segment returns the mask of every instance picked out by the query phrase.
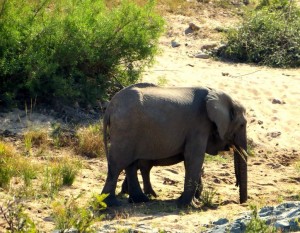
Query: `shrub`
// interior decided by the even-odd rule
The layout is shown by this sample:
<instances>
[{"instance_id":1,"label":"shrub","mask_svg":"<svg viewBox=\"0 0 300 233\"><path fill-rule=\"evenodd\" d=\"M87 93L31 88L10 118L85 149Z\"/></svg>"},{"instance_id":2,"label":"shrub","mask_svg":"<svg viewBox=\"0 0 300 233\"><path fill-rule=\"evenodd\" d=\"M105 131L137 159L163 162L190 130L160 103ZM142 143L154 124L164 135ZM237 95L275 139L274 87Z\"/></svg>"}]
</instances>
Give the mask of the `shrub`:
<instances>
[{"instance_id":1,"label":"shrub","mask_svg":"<svg viewBox=\"0 0 300 233\"><path fill-rule=\"evenodd\" d=\"M240 27L230 30L226 35L227 45L222 49L218 55L235 61L246 62L251 62L274 67L300 67L300 10L292 1L290 2L286 0L282 1L276 0L271 1L263 0L256 10L246 15L245 19Z\"/></svg>"},{"instance_id":2,"label":"shrub","mask_svg":"<svg viewBox=\"0 0 300 233\"><path fill-rule=\"evenodd\" d=\"M201 198L202 203L204 207L208 207L210 208L215 206L214 200L217 194L217 193L214 187L208 187L206 188L202 191Z\"/></svg>"},{"instance_id":3,"label":"shrub","mask_svg":"<svg viewBox=\"0 0 300 233\"><path fill-rule=\"evenodd\" d=\"M101 220L103 216L96 216L94 212L96 210L94 209L87 206L79 207L77 201L80 195L77 197L71 197L67 199L63 202L57 201L53 203L53 216L56 229L58 229L62 232L64 232L74 227L79 233L84 232L97 232L91 225L97 220ZM103 207L99 209L103 210L107 208L103 201L107 195L101 194L103 195L94 195L92 200L90 202L94 204L94 205L98 204L97 207L99 206Z\"/></svg>"},{"instance_id":4,"label":"shrub","mask_svg":"<svg viewBox=\"0 0 300 233\"><path fill-rule=\"evenodd\" d=\"M275 227L274 227L267 225L266 221L263 220L259 218L257 208L256 206L250 206L251 210L252 210L251 217L250 221L246 224L246 233L254 233L258 232L273 233L277 232Z\"/></svg>"},{"instance_id":5,"label":"shrub","mask_svg":"<svg viewBox=\"0 0 300 233\"><path fill-rule=\"evenodd\" d=\"M24 206L21 202L20 199L14 197L12 200L9 200L0 206L0 215L5 223L3 224L7 226L7 232L26 233L35 233L39 232L31 218L24 212Z\"/></svg>"},{"instance_id":6,"label":"shrub","mask_svg":"<svg viewBox=\"0 0 300 233\"><path fill-rule=\"evenodd\" d=\"M31 98L41 101L54 102L65 101L65 103L77 102L82 103L93 103L100 98L106 98L109 92L113 92L116 88L136 82L143 68L153 61L153 57L157 50L157 42L163 28L163 20L153 12L154 5L152 0L142 8L129 1L124 1L116 7L111 9L106 8L103 0L46 0L41 1L11 0L0 2L0 98L4 104L11 103L14 99Z\"/></svg>"}]
</instances>

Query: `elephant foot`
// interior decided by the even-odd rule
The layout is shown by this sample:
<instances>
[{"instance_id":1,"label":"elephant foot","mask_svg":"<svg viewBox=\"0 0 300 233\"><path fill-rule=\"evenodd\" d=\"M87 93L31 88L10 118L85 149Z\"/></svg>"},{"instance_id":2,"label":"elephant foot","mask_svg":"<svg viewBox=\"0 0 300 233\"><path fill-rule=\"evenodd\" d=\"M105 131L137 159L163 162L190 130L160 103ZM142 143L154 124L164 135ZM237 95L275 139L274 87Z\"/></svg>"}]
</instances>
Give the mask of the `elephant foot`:
<instances>
[{"instance_id":1,"label":"elephant foot","mask_svg":"<svg viewBox=\"0 0 300 233\"><path fill-rule=\"evenodd\" d=\"M191 199L190 198L186 198L182 195L178 198L177 203L177 207L180 208L192 208L199 209L201 205L200 201L196 198L195 197Z\"/></svg>"},{"instance_id":2,"label":"elephant foot","mask_svg":"<svg viewBox=\"0 0 300 233\"><path fill-rule=\"evenodd\" d=\"M192 205L197 208L200 208L201 206L201 200L195 197L194 197L192 201Z\"/></svg>"},{"instance_id":3,"label":"elephant foot","mask_svg":"<svg viewBox=\"0 0 300 233\"><path fill-rule=\"evenodd\" d=\"M140 194L142 195L130 195L129 198L129 203L137 203L148 202L151 200L144 194Z\"/></svg>"},{"instance_id":4,"label":"elephant foot","mask_svg":"<svg viewBox=\"0 0 300 233\"><path fill-rule=\"evenodd\" d=\"M200 196L201 198L201 194L203 189L202 187L200 188L198 188L195 193L195 196L194 196L196 199L201 199Z\"/></svg>"},{"instance_id":5,"label":"elephant foot","mask_svg":"<svg viewBox=\"0 0 300 233\"><path fill-rule=\"evenodd\" d=\"M180 208L186 208L190 206L191 204L191 200L190 200L186 198L182 195L178 198L177 203L177 207Z\"/></svg>"},{"instance_id":6,"label":"elephant foot","mask_svg":"<svg viewBox=\"0 0 300 233\"><path fill-rule=\"evenodd\" d=\"M127 186L126 188L122 186L120 193L121 194L128 194L129 193L128 190Z\"/></svg>"},{"instance_id":7,"label":"elephant foot","mask_svg":"<svg viewBox=\"0 0 300 233\"><path fill-rule=\"evenodd\" d=\"M121 206L121 202L117 200L117 199L114 195L110 195L104 199L104 204L105 202L108 207L115 206Z\"/></svg>"},{"instance_id":8,"label":"elephant foot","mask_svg":"<svg viewBox=\"0 0 300 233\"><path fill-rule=\"evenodd\" d=\"M157 198L158 196L154 190L152 189L150 190L145 190L145 194L148 195L153 196L153 197Z\"/></svg>"}]
</instances>

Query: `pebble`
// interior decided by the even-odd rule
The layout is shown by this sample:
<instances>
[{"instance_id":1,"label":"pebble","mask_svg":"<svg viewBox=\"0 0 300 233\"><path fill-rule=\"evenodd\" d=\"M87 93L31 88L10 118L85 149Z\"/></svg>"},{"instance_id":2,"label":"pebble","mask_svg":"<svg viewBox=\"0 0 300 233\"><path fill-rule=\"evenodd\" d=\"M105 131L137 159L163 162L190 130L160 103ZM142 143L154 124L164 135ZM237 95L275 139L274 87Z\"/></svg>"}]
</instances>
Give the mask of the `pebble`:
<instances>
[{"instance_id":1,"label":"pebble","mask_svg":"<svg viewBox=\"0 0 300 233\"><path fill-rule=\"evenodd\" d=\"M206 44L201 46L201 50L211 50L217 47L219 45L216 43L212 43L210 44Z\"/></svg>"},{"instance_id":2,"label":"pebble","mask_svg":"<svg viewBox=\"0 0 300 233\"><path fill-rule=\"evenodd\" d=\"M272 104L282 104L282 101L278 99L273 99L272 102Z\"/></svg>"},{"instance_id":3,"label":"pebble","mask_svg":"<svg viewBox=\"0 0 300 233\"><path fill-rule=\"evenodd\" d=\"M193 31L197 31L201 28L193 23L189 23L189 28Z\"/></svg>"},{"instance_id":4,"label":"pebble","mask_svg":"<svg viewBox=\"0 0 300 233\"><path fill-rule=\"evenodd\" d=\"M277 231L281 232L300 231L300 226L298 223L300 219L300 202L288 202L279 205L275 207L269 206L263 207L258 213L258 217L266 222L266 224L271 225L276 228ZM214 227L206 231L206 233L224 233L228 232L233 233L242 233L246 232L246 228L247 224L251 219L251 212L247 212L241 217L230 223L228 220L223 218L213 222Z\"/></svg>"},{"instance_id":5,"label":"pebble","mask_svg":"<svg viewBox=\"0 0 300 233\"><path fill-rule=\"evenodd\" d=\"M207 54L203 53L199 53L194 56L195 58L208 59L210 56Z\"/></svg>"},{"instance_id":6,"label":"pebble","mask_svg":"<svg viewBox=\"0 0 300 233\"><path fill-rule=\"evenodd\" d=\"M172 39L171 44L173 48L178 47L181 45L181 44L177 42L174 40L173 41Z\"/></svg>"}]
</instances>

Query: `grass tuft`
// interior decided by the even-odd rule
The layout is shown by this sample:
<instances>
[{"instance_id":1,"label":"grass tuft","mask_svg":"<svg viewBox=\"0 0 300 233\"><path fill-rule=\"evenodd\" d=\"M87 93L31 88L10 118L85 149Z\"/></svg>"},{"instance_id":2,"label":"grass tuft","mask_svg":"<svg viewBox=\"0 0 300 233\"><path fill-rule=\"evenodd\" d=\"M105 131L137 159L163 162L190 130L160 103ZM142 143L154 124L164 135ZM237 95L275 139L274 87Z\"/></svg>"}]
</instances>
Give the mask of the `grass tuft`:
<instances>
[{"instance_id":1,"label":"grass tuft","mask_svg":"<svg viewBox=\"0 0 300 233\"><path fill-rule=\"evenodd\" d=\"M35 178L36 178L37 171L38 169L36 165L30 160L22 156L21 156L16 152L11 144L0 141L0 187L4 188L8 188L12 177L21 177L23 181L25 186L29 186L31 184L31 180Z\"/></svg>"},{"instance_id":2,"label":"grass tuft","mask_svg":"<svg viewBox=\"0 0 300 233\"><path fill-rule=\"evenodd\" d=\"M77 131L77 136L79 140L78 144L76 148L76 152L82 155L90 158L94 158L103 156L105 154L104 145L102 137L102 124L94 124L96 125L91 125L87 127L81 128Z\"/></svg>"},{"instance_id":3,"label":"grass tuft","mask_svg":"<svg viewBox=\"0 0 300 233\"><path fill-rule=\"evenodd\" d=\"M96 220L101 220L103 216L97 216L94 212L96 207L102 206L96 210L102 210L107 207L103 201L107 195L94 195L92 199L89 203L93 203L92 209L88 206L80 207L77 201L80 195L76 197L71 196L71 197L63 201L55 201L52 206L53 210L53 216L55 224L56 229L59 229L62 233L69 229L74 228L79 232L96 232L92 225Z\"/></svg>"},{"instance_id":4,"label":"grass tuft","mask_svg":"<svg viewBox=\"0 0 300 233\"><path fill-rule=\"evenodd\" d=\"M201 195L201 200L204 207L208 207L210 208L215 206L214 200L215 198L217 193L214 187L206 187L208 188L204 188Z\"/></svg>"}]
</instances>

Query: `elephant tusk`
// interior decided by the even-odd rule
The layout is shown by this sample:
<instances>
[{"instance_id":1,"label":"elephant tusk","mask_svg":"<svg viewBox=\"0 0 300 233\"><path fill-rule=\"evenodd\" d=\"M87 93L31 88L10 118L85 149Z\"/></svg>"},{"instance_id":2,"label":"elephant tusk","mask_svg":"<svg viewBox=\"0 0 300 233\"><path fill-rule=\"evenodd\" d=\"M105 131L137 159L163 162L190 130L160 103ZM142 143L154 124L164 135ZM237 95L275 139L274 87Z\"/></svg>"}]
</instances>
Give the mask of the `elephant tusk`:
<instances>
[{"instance_id":1,"label":"elephant tusk","mask_svg":"<svg viewBox=\"0 0 300 233\"><path fill-rule=\"evenodd\" d=\"M232 145L232 149L238 153L245 162L248 160L246 159L248 156L247 152L242 148L240 147L237 148L235 145Z\"/></svg>"}]
</instances>

